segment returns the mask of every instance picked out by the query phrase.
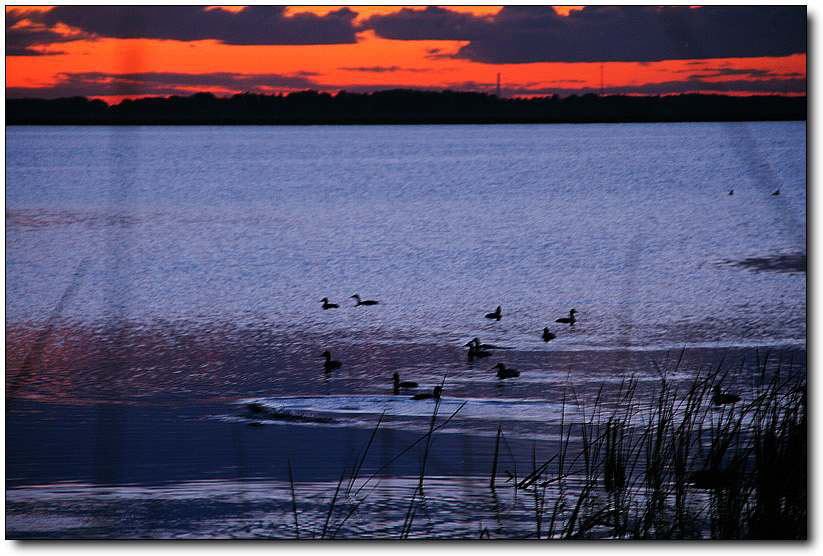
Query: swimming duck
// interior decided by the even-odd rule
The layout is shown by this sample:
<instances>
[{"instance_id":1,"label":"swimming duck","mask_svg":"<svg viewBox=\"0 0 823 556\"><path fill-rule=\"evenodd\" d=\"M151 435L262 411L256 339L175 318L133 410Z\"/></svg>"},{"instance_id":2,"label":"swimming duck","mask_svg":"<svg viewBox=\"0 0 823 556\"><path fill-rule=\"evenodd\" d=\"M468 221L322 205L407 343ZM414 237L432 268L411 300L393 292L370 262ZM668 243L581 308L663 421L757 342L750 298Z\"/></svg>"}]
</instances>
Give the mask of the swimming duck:
<instances>
[{"instance_id":1,"label":"swimming duck","mask_svg":"<svg viewBox=\"0 0 823 556\"><path fill-rule=\"evenodd\" d=\"M729 191L728 195L730 195L730 196L734 194L734 189L733 189Z\"/></svg>"},{"instance_id":2,"label":"swimming duck","mask_svg":"<svg viewBox=\"0 0 823 556\"><path fill-rule=\"evenodd\" d=\"M418 388L418 383L409 381L400 382L400 378L399 373L395 372L393 375L393 388L394 394L399 394L400 389L414 388Z\"/></svg>"},{"instance_id":3,"label":"swimming duck","mask_svg":"<svg viewBox=\"0 0 823 556\"><path fill-rule=\"evenodd\" d=\"M770 195L775 196L781 195L780 194L780 190L778 189L776 190Z\"/></svg>"},{"instance_id":4,"label":"swimming duck","mask_svg":"<svg viewBox=\"0 0 823 556\"><path fill-rule=\"evenodd\" d=\"M741 400L740 396L735 394L723 393L720 385L715 385L713 389L714 392L712 397L712 401L713 405L718 406L726 404L733 404Z\"/></svg>"},{"instance_id":5,"label":"swimming duck","mask_svg":"<svg viewBox=\"0 0 823 556\"><path fill-rule=\"evenodd\" d=\"M415 400L434 399L439 400L443 389L441 386L435 386L432 393L423 393L412 396L411 399Z\"/></svg>"},{"instance_id":6,"label":"swimming duck","mask_svg":"<svg viewBox=\"0 0 823 556\"><path fill-rule=\"evenodd\" d=\"M468 353L468 358L471 360L477 358L487 357L491 355L491 352L483 350L476 345L478 344L470 343Z\"/></svg>"},{"instance_id":7,"label":"swimming duck","mask_svg":"<svg viewBox=\"0 0 823 556\"><path fill-rule=\"evenodd\" d=\"M365 306L375 305L379 304L379 302L375 300L361 300L360 296L357 294L355 294L350 297L355 299L356 301L356 306L366 305Z\"/></svg>"},{"instance_id":8,"label":"swimming duck","mask_svg":"<svg viewBox=\"0 0 823 556\"><path fill-rule=\"evenodd\" d=\"M498 321L502 318L502 313L501 306L497 306L496 310L493 312L485 314L485 318L494 320Z\"/></svg>"},{"instance_id":9,"label":"swimming duck","mask_svg":"<svg viewBox=\"0 0 823 556\"><path fill-rule=\"evenodd\" d=\"M257 414L261 414L269 412L263 405L258 402L251 402L246 405L247 409L251 412Z\"/></svg>"},{"instance_id":10,"label":"swimming duck","mask_svg":"<svg viewBox=\"0 0 823 556\"><path fill-rule=\"evenodd\" d=\"M321 300L323 303L322 307L324 311L325 310L331 309L340 307L338 306L340 305L334 304L329 302L328 298L325 297Z\"/></svg>"},{"instance_id":11,"label":"swimming duck","mask_svg":"<svg viewBox=\"0 0 823 556\"><path fill-rule=\"evenodd\" d=\"M571 325L574 325L576 321L575 315L577 311L573 308L574 309L571 309L569 313L569 317L565 317L557 319L556 320L555 322L560 323L567 323Z\"/></svg>"},{"instance_id":12,"label":"swimming duck","mask_svg":"<svg viewBox=\"0 0 823 556\"><path fill-rule=\"evenodd\" d=\"M556 338L556 335L549 331L548 327L544 327L542 337L544 342L548 342Z\"/></svg>"},{"instance_id":13,"label":"swimming duck","mask_svg":"<svg viewBox=\"0 0 823 556\"><path fill-rule=\"evenodd\" d=\"M513 369L508 369L503 363L499 363L492 368L497 370L497 377L500 379L512 378L520 376L520 371Z\"/></svg>"},{"instance_id":14,"label":"swimming duck","mask_svg":"<svg viewBox=\"0 0 823 556\"><path fill-rule=\"evenodd\" d=\"M470 347L473 345L477 348L483 350L507 350L514 349L510 347L499 346L492 344L481 344L479 338L475 338L463 346L465 347Z\"/></svg>"},{"instance_id":15,"label":"swimming duck","mask_svg":"<svg viewBox=\"0 0 823 556\"><path fill-rule=\"evenodd\" d=\"M329 351L324 351L322 355L326 360L324 363L324 369L327 371L331 371L331 370L340 368L343 364L341 362L332 360L331 355Z\"/></svg>"}]
</instances>

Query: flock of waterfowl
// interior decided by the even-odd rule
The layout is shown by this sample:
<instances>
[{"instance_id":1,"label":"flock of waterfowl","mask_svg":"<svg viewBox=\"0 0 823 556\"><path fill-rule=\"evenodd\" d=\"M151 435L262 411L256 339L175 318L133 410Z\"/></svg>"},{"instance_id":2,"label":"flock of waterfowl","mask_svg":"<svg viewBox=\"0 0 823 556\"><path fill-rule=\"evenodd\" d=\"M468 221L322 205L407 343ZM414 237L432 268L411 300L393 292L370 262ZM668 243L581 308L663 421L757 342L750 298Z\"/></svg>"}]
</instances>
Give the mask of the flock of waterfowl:
<instances>
[{"instance_id":1,"label":"flock of waterfowl","mask_svg":"<svg viewBox=\"0 0 823 556\"><path fill-rule=\"evenodd\" d=\"M491 356L493 350L501 350L512 349L507 347L481 343L480 338L475 338L463 345L468 348L467 355L469 361ZM713 389L712 404L716 406L735 403L742 399L738 395L723 392L720 385L715 385ZM405 390L412 390L419 387L418 382L408 381L401 381L400 374L396 371L393 375L393 394L398 395ZM501 380L519 377L521 373L518 369L508 368L504 363L499 362L490 370L496 370L496 377ZM433 388L432 392L419 393L411 396L411 400L419 400L440 399L443 389L442 384ZM325 360L323 364L325 372L330 372L342 367L342 362L333 360L330 351L326 350L321 355ZM562 317L555 320L556 323L563 324L574 327L577 321L577 310L573 308L569 312L568 317ZM355 306L371 306L380 304L375 300L363 300L357 293L350 297L356 301ZM494 311L485 314L485 318L496 321L500 321L502 317L502 307L498 305ZM544 327L542 334L543 341L548 342L555 339L557 335L550 331L548 327ZM339 308L338 304L331 303L325 296L321 301L323 310ZM258 413L264 410L259 403L248 404L249 410Z\"/></svg>"},{"instance_id":2,"label":"flock of waterfowl","mask_svg":"<svg viewBox=\"0 0 823 556\"><path fill-rule=\"evenodd\" d=\"M479 338L475 338L464 345L468 350L467 354L469 361L490 356L493 350L510 349L504 347L481 343ZM717 406L739 402L741 398L735 394L723 393L720 386L716 385L713 391L712 403ZM520 370L508 368L502 362L496 364L491 370L497 370L496 375L498 379L514 378L520 376ZM393 392L396 396L403 390L414 389L418 387L418 383L410 381L401 381L398 373L393 374ZM323 365L326 372L338 369L342 366L342 362L333 360L330 351L324 351L321 356L325 358ZM436 386L431 393L422 393L411 396L412 400L439 399L443 390L442 386ZM556 323L567 324L572 328L577 321L577 310L573 308L569 312L568 317L562 317L555 320ZM364 300L356 293L349 297L355 300L355 307L379 305L377 300ZM486 319L500 321L502 317L502 306L497 306L495 310L484 315ZM558 336L550 331L548 327L544 327L542 334L543 342L550 342ZM324 296L321 300L323 310L336 309L340 305L330 302L328 298ZM781 195L779 189L770 194L773 196ZM733 188L728 195L735 194Z\"/></svg>"},{"instance_id":3,"label":"flock of waterfowl","mask_svg":"<svg viewBox=\"0 0 823 556\"><path fill-rule=\"evenodd\" d=\"M467 356L470 361L492 355L492 350L503 350L511 348L481 343L478 337L463 345L468 348ZM496 371L497 378L501 380L520 376L520 370L509 368L502 362L497 364L491 369ZM401 390L405 390L418 388L418 383L410 381L401 381L399 373L395 372L393 376L393 391L395 395L400 394ZM442 386L436 386L431 393L422 393L411 396L412 400L439 399L443 390ZM330 351L324 351L322 355L325 359L324 366L325 371L329 372L342 366L342 362L332 360ZM557 318L555 322L568 325L572 328L577 321L576 317L577 309L570 309L568 317ZM375 300L363 300L357 293L350 297L356 301L355 306L368 306L380 304ZM485 318L496 321L500 321L502 317L502 307L498 305L494 311L485 314ZM543 342L549 342L558 336L551 332L548 327L544 327L542 334ZM339 308L338 304L331 303L325 296L321 301L323 310Z\"/></svg>"},{"instance_id":4,"label":"flock of waterfowl","mask_svg":"<svg viewBox=\"0 0 823 556\"><path fill-rule=\"evenodd\" d=\"M480 338L475 338L463 345L468 348L467 355L470 362L492 355L492 351L510 349L506 347L481 343ZM722 392L720 385L715 385L713 392L712 404L716 406L735 403L741 400L740 396ZM496 371L497 379L506 379L520 377L520 370L506 367L505 363L499 362L491 369ZM393 376L393 392L396 396L403 390L415 389L419 387L418 382L408 381L401 381L399 373L395 372ZM443 390L442 386L436 386L431 393L422 393L411 396L412 400L439 399ZM325 358L324 369L328 372L341 367L343 363L331 359L330 351L325 351L321 356ZM566 324L573 328L577 321L577 310L573 308L569 312L568 317L562 317L555 320L556 323ZM367 306L380 304L374 300L363 300L357 293L350 297L356 300L355 306ZM485 314L485 318L496 321L500 321L502 317L502 307L498 305L494 311ZM548 342L558 337L545 326L541 335L544 342ZM323 310L338 308L337 304L330 303L327 297L321 300Z\"/></svg>"}]
</instances>

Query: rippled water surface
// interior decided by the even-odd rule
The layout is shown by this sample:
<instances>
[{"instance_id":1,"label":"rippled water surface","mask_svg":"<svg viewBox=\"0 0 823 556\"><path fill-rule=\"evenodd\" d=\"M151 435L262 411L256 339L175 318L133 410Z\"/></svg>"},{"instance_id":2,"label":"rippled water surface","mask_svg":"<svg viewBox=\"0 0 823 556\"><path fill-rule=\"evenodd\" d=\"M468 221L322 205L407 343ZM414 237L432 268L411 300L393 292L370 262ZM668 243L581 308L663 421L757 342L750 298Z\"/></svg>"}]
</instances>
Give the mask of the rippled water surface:
<instances>
[{"instance_id":1,"label":"rippled water surface","mask_svg":"<svg viewBox=\"0 0 823 556\"><path fill-rule=\"evenodd\" d=\"M483 483L498 424L504 424L513 454L531 461L534 441L550 452L559 419L574 419L599 393L635 376L642 390L662 377L686 381L702 370L728 365L727 384L748 399L758 364L804 373L806 305L805 126L804 122L694 124L304 127L9 127L6 146L6 256L7 472L14 532L61 536L61 520L87 522L101 507L53 515L26 497L66 495L65 485L113 486L183 489L217 480L221 489L253 480L286 480L285 460L301 461L295 479L322 490L354 462L378 419L383 419L375 448L382 459L364 461L365 469L402 482L417 473L419 455L386 468L386 461L429 429L433 403L392 394L391 373L421 383L417 392L445 384L439 422L460 410L444 428L431 469L435 476ZM245 512L237 527L211 528L206 510L180 530L162 529L145 517L129 528L78 529L67 536L242 536L255 519ZM474 536L479 523L444 510L455 525L430 531L429 536ZM462 344L472 338L512 348L469 362ZM518 379L499 381L491 368L499 361L522 372ZM388 531L403 523L402 504L386 514ZM324 373L321 353L328 349L343 367ZM353 293L381 301L377 306L354 307ZM575 327L554 323L572 308L578 310ZM221 496L207 489L198 495L202 509ZM252 401L272 412L265 419L248 411ZM500 304L504 318L497 322L482 317ZM540 339L545 325L558 335L548 344ZM323 296L341 307L323 311ZM518 525L505 534L526 534Z\"/></svg>"},{"instance_id":2,"label":"rippled water surface","mask_svg":"<svg viewBox=\"0 0 823 556\"><path fill-rule=\"evenodd\" d=\"M693 343L802 342L805 332L803 276L741 271L722 262L805 251L805 124L791 122L621 125L339 127L11 128L7 136L7 319L10 324L42 322L51 316L56 303L79 271L83 278L60 316L87 324L109 319L263 322L274 329L312 332L357 331L365 341L448 340L482 333L521 346L533 345L534 330L576 307L586 328L562 343L567 348L679 345ZM322 296L347 306L354 292L383 301L379 311L317 311ZM476 318L500 304L506 317L497 327Z\"/></svg>"}]
</instances>

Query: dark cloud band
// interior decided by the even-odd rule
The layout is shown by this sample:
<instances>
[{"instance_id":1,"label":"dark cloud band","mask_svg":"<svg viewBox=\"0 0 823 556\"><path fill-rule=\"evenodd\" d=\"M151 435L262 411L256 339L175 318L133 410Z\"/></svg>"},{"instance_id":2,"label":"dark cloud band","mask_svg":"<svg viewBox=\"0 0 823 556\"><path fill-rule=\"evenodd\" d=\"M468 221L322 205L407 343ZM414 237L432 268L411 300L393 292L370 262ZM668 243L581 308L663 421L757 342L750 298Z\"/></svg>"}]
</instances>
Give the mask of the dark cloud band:
<instances>
[{"instance_id":1,"label":"dark cloud band","mask_svg":"<svg viewBox=\"0 0 823 556\"><path fill-rule=\"evenodd\" d=\"M171 73L155 72L112 74L94 72L60 74L58 83L52 86L31 88L21 87L10 87L5 90L8 97L29 97L52 98L80 96L91 97L101 96L188 95L197 90L205 88L234 92L246 91L251 92L269 92L280 89L299 90L317 88L317 84L309 78L302 75L216 73L198 74Z\"/></svg>"},{"instance_id":2,"label":"dark cloud band","mask_svg":"<svg viewBox=\"0 0 823 556\"><path fill-rule=\"evenodd\" d=\"M64 24L81 31L91 37L161 39L187 41L210 39L233 45L297 45L320 44L350 44L356 42L356 30L353 23L356 13L345 7L321 16L310 13L286 14L286 6L250 6L236 13L217 9L210 10L199 6L58 6L46 12L28 13L25 17L45 26ZM22 29L10 38L8 34L15 21L6 13L7 51L19 54L29 46L48 44L68 40L63 36L50 30L48 35L36 35Z\"/></svg>"},{"instance_id":3,"label":"dark cloud band","mask_svg":"<svg viewBox=\"0 0 823 556\"><path fill-rule=\"evenodd\" d=\"M686 7L622 6L590 6L565 16L558 15L549 6L506 6L495 16L475 16L440 8L417 10L404 9L396 13L373 16L362 23L362 29L372 29L381 37L400 40L469 40L454 57L490 63L645 61L743 57L782 56L806 52L806 11L804 6L711 6L694 9Z\"/></svg>"},{"instance_id":4,"label":"dark cloud band","mask_svg":"<svg viewBox=\"0 0 823 556\"><path fill-rule=\"evenodd\" d=\"M394 66L359 66L357 67L342 67L338 69L345 71L369 73L382 73L405 72L419 73L432 71L430 69L424 68L418 68Z\"/></svg>"},{"instance_id":5,"label":"dark cloud band","mask_svg":"<svg viewBox=\"0 0 823 556\"><path fill-rule=\"evenodd\" d=\"M372 16L356 27L355 12L345 7L321 16L309 13L286 14L285 6L251 6L237 12L193 6L59 6L47 11L22 15L18 9L6 13L7 55L41 55L49 52L35 47L88 37L147 38L188 41L210 39L233 45L355 44L357 31L374 30L380 37L399 40L454 40L469 41L454 57L489 63L647 61L742 57L783 56L806 52L806 11L804 6L709 6L696 9L679 6L590 6L561 17L548 6L504 6L498 14L479 16L432 6L422 9L402 9L390 14ZM69 37L48 28L62 22L83 34ZM13 28L25 16L40 26Z\"/></svg>"}]
</instances>

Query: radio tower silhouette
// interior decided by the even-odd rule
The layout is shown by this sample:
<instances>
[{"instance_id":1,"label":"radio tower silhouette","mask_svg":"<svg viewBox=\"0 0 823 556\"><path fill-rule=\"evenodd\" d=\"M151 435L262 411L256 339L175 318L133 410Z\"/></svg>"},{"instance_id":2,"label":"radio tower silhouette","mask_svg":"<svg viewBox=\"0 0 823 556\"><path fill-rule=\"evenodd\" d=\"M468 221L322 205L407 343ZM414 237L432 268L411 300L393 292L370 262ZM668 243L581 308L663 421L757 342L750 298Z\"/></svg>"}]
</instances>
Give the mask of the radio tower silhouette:
<instances>
[{"instance_id":1,"label":"radio tower silhouette","mask_svg":"<svg viewBox=\"0 0 823 556\"><path fill-rule=\"evenodd\" d=\"M501 74L497 73L496 95L499 99L501 95Z\"/></svg>"},{"instance_id":2,"label":"radio tower silhouette","mask_svg":"<svg viewBox=\"0 0 823 556\"><path fill-rule=\"evenodd\" d=\"M604 68L603 64L601 64L600 69L601 77L600 96L604 96Z\"/></svg>"}]
</instances>

